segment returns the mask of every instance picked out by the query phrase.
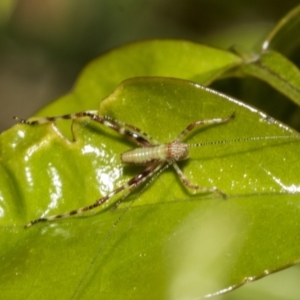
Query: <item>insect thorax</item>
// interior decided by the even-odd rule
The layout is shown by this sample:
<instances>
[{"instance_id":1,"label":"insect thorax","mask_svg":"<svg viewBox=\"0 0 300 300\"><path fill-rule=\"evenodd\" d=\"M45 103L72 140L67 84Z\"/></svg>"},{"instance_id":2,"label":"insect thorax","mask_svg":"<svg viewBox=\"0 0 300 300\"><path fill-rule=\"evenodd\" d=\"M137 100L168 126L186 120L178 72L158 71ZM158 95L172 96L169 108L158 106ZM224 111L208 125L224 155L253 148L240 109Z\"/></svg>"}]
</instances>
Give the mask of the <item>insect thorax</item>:
<instances>
[{"instance_id":1,"label":"insect thorax","mask_svg":"<svg viewBox=\"0 0 300 300\"><path fill-rule=\"evenodd\" d=\"M156 161L164 161L173 160L175 161L188 159L189 153L187 145L179 141L175 141L175 142L157 145L149 147L136 148L128 151L121 154L121 161L124 163L141 165L145 165L150 164Z\"/></svg>"}]
</instances>

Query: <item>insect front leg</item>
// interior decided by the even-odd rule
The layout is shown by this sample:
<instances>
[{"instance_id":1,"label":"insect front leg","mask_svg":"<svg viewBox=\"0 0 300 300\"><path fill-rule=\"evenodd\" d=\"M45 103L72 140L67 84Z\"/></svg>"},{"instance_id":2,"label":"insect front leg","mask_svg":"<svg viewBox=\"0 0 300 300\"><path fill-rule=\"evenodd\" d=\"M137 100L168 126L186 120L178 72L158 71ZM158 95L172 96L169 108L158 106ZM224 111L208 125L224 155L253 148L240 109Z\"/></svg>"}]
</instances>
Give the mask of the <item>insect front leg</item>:
<instances>
[{"instance_id":1,"label":"insect front leg","mask_svg":"<svg viewBox=\"0 0 300 300\"><path fill-rule=\"evenodd\" d=\"M197 121L190 124L180 133L176 139L177 141L181 141L185 136L197 126L201 125L205 125L216 124L225 123L231 120L235 117L235 113L233 113L233 114L226 118L216 118L212 119L202 120Z\"/></svg>"}]
</instances>

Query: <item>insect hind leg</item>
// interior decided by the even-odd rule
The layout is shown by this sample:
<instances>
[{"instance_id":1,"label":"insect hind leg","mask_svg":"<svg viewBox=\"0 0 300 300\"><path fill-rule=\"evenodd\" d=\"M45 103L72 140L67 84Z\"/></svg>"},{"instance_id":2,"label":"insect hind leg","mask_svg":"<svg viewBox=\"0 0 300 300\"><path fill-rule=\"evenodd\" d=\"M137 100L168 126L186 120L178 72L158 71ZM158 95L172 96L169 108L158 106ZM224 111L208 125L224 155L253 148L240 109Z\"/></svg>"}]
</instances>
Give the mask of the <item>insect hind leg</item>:
<instances>
[{"instance_id":1,"label":"insect hind leg","mask_svg":"<svg viewBox=\"0 0 300 300\"><path fill-rule=\"evenodd\" d=\"M108 116L102 116L98 115L98 111L93 110L89 111L84 111L76 113L50 117L38 117L33 120L27 119L21 119L15 116L13 118L19 122L19 123L33 126L38 125L53 123L56 121L65 120L72 120L81 118L86 117L90 118L92 121L103 124L104 126L109 128L130 139L134 142L141 146L145 147L149 147L153 144L158 144L158 142L147 134L138 128L134 126Z\"/></svg>"},{"instance_id":2,"label":"insect hind leg","mask_svg":"<svg viewBox=\"0 0 300 300\"><path fill-rule=\"evenodd\" d=\"M146 142L147 140L148 144L144 143L139 143L139 141L138 140L134 141L142 146L148 146L161 144L159 142L148 134L143 131L139 128L131 124L129 124L120 120L116 119L113 118L109 116L105 116L105 119L115 124L119 125L120 128L124 128L123 132L119 132L124 135L128 135L128 134L125 129L126 129L137 136L143 138Z\"/></svg>"},{"instance_id":3,"label":"insect hind leg","mask_svg":"<svg viewBox=\"0 0 300 300\"><path fill-rule=\"evenodd\" d=\"M58 219L67 218L72 216L81 214L85 212L96 208L100 206L104 203L108 201L114 196L118 194L123 191L125 191L125 197L121 197L121 201L130 193L139 186L160 169L163 165L161 163L157 164L154 164L146 168L139 174L133 177L110 193L94 202L93 204L86 206L64 213L46 217L41 217L37 219L31 221L23 227L28 228L36 224L41 222L52 221Z\"/></svg>"},{"instance_id":4,"label":"insect hind leg","mask_svg":"<svg viewBox=\"0 0 300 300\"><path fill-rule=\"evenodd\" d=\"M48 117L37 117L37 118L33 120L27 119L21 119L15 116L13 118L22 124L33 125L39 125L43 124L52 123L56 121L63 120L76 119L84 117L90 117L94 115L97 115L97 111L93 111L95 110L91 111L85 111L72 114L67 114L58 116Z\"/></svg>"}]
</instances>

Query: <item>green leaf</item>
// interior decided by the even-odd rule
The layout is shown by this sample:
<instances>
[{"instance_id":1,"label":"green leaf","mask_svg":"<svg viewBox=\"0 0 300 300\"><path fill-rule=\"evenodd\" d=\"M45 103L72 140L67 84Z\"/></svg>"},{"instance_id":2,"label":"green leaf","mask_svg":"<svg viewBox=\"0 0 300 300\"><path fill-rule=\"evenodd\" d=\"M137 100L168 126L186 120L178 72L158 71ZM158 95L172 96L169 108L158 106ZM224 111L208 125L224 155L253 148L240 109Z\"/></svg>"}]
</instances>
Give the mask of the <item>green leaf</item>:
<instances>
[{"instance_id":1,"label":"green leaf","mask_svg":"<svg viewBox=\"0 0 300 300\"><path fill-rule=\"evenodd\" d=\"M280 54L274 51L269 51L262 54L258 57L252 58L252 61L245 61L245 64L241 66L241 70L246 74L260 79L266 82L283 94L287 96L297 104L300 105L300 72L298 68L290 61L286 58ZM242 55L247 57L248 60L251 55L248 53L243 53ZM266 99L266 101L270 102L270 99Z\"/></svg>"},{"instance_id":2,"label":"green leaf","mask_svg":"<svg viewBox=\"0 0 300 300\"><path fill-rule=\"evenodd\" d=\"M229 196L226 201L216 194L194 194L184 187L172 169L163 171L142 189L134 192L115 210L111 210L118 197L95 212L55 222L39 224L25 230L22 225L44 213L48 215L64 212L89 204L143 170L137 166L123 166L118 158L121 153L134 147L133 143L100 124L94 124L86 118L73 123L74 143L59 135L54 125L35 126L17 125L1 135L1 205L2 209L0 233L1 247L0 286L2 298L35 299L39 297L69 299L125 299L190 299L224 291L297 262L300 257L300 245L296 242L300 237L299 208L299 138L292 130L248 106L187 81L164 78L141 78L126 81L100 104L99 114L106 114L136 126L162 142L170 142L190 123L196 120L225 117L235 112L236 118L226 124L198 128L186 138L187 144L263 136L287 136L291 138L280 138L233 142L193 148L188 161L179 164L190 181L207 187L216 186Z\"/></svg>"},{"instance_id":3,"label":"green leaf","mask_svg":"<svg viewBox=\"0 0 300 300\"><path fill-rule=\"evenodd\" d=\"M262 45L262 51L266 51L271 49L279 51L289 57L294 51L299 51L300 42L299 38L300 22L300 4L290 11L278 22L265 39Z\"/></svg>"},{"instance_id":4,"label":"green leaf","mask_svg":"<svg viewBox=\"0 0 300 300\"><path fill-rule=\"evenodd\" d=\"M72 94L62 98L52 103L48 106L40 111L38 115L44 115L54 113L67 113L78 110L78 106L82 110L97 109L99 104L100 100L112 93L118 84L124 80L132 77L147 76L161 76L179 78L189 80L206 85L219 77L228 70L241 64L241 59L236 55L230 52L187 41L177 40L152 40L130 44L111 51L92 62L85 68L78 80Z\"/></svg>"},{"instance_id":5,"label":"green leaf","mask_svg":"<svg viewBox=\"0 0 300 300\"><path fill-rule=\"evenodd\" d=\"M298 34L300 26L300 6L298 5L284 16L271 31L263 42L258 54L242 49L239 47L233 47L233 52L240 56L244 62L239 69L243 74L255 77L267 83L275 89L292 100L298 105L300 105L300 72L297 66L283 55L283 53L290 56L295 52L298 58L297 51L299 47L299 41ZM270 98L264 101L270 102Z\"/></svg>"}]
</instances>

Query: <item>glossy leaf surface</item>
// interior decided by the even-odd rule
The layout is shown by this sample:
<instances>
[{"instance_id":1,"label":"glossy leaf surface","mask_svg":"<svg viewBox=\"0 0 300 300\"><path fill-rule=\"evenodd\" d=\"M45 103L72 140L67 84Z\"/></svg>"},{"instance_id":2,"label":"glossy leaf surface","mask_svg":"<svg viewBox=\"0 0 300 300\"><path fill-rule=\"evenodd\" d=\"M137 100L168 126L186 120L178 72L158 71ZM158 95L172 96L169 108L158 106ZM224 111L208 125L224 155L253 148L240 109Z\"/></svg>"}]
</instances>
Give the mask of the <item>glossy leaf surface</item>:
<instances>
[{"instance_id":1,"label":"glossy leaf surface","mask_svg":"<svg viewBox=\"0 0 300 300\"><path fill-rule=\"evenodd\" d=\"M94 124L86 119L73 123L74 143L59 135L54 125L36 126L17 125L1 135L1 259L1 291L5 297L35 299L39 297L55 298L96 299L100 296L107 299L189 299L223 291L297 262L300 257L299 235L300 229L299 214L299 141L291 130L251 108L192 83L180 80L161 78L143 78L126 81L100 104L99 113L109 115L136 126L162 142L170 142L191 122L201 119L226 117L235 112L237 118L226 124L200 128L186 138L187 143L196 143L262 136L295 136L295 138L283 138L254 141L244 141L193 148L188 161L179 164L190 181L207 187L216 186L229 196L226 201L216 194L193 194L184 187L172 169L161 172L146 188L133 193L115 210L110 210L118 196L96 213L49 223L39 224L25 231L22 225L44 213L48 215L67 211L90 203L141 171L140 167L123 166L119 160L119 154L133 147L133 143L102 125Z\"/></svg>"}]
</instances>

